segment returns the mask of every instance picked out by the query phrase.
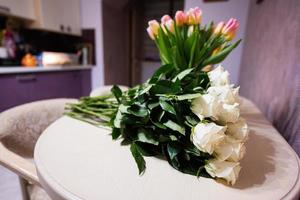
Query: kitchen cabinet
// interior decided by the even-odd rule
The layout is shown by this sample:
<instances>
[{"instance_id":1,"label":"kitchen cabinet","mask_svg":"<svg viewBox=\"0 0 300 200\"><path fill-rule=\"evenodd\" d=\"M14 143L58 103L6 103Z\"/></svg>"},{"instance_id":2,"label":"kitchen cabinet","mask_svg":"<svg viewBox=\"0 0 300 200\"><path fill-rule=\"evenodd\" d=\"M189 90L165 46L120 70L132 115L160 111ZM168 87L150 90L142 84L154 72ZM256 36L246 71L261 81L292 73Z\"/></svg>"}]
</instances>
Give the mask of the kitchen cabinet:
<instances>
[{"instance_id":1,"label":"kitchen cabinet","mask_svg":"<svg viewBox=\"0 0 300 200\"><path fill-rule=\"evenodd\" d=\"M0 0L0 14L9 15L26 19L33 20L35 19L34 8L33 0Z\"/></svg>"},{"instance_id":2,"label":"kitchen cabinet","mask_svg":"<svg viewBox=\"0 0 300 200\"><path fill-rule=\"evenodd\" d=\"M10 74L4 74L0 75L0 112L12 107L26 103L30 102L44 99L59 98L80 98L78 97L89 95L91 88L91 79L90 70L78 70L76 71L58 71L54 72L32 73Z\"/></svg>"},{"instance_id":3,"label":"kitchen cabinet","mask_svg":"<svg viewBox=\"0 0 300 200\"><path fill-rule=\"evenodd\" d=\"M64 0L60 2L61 15L61 19L60 26L63 26L64 29L63 32L66 32L70 34L81 35L81 21L80 4L80 0Z\"/></svg>"},{"instance_id":4,"label":"kitchen cabinet","mask_svg":"<svg viewBox=\"0 0 300 200\"><path fill-rule=\"evenodd\" d=\"M34 0L34 11L36 16L36 20L29 24L29 28L33 28L40 29L68 34L81 36L81 23L80 4L80 0Z\"/></svg>"}]
</instances>

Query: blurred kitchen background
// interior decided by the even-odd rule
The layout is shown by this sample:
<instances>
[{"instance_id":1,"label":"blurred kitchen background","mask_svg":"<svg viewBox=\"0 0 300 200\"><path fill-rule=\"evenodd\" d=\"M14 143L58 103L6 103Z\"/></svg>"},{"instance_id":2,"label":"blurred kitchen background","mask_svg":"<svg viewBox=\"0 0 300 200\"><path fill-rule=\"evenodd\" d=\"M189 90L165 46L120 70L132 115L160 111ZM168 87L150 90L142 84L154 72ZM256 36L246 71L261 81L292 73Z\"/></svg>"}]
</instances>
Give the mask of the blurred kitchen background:
<instances>
[{"instance_id":1,"label":"blurred kitchen background","mask_svg":"<svg viewBox=\"0 0 300 200\"><path fill-rule=\"evenodd\" d=\"M230 71L232 82L241 86L240 93L254 102L297 152L300 153L300 138L296 137L300 130L300 96L300 68L298 58L300 54L300 0L294 0L150 0L0 0L0 112L12 107L35 100L66 97L75 98L89 94L91 90L103 85L118 84L131 86L146 80L160 64L155 45L149 38L146 32L147 22L152 19L160 20L161 15L167 14L174 16L176 10L187 10L192 7L199 6L203 12L203 23L225 21L232 17L237 18L240 24L236 39L242 38L243 42L230 55L223 63L224 67ZM0 191L5 191L16 194L18 189L8 184L0 178ZM18 199L11 198L0 192L0 199ZM0 169L0 177L11 177L8 173L1 175L4 171ZM1 187L9 187L9 190L2 190Z\"/></svg>"},{"instance_id":2,"label":"blurred kitchen background","mask_svg":"<svg viewBox=\"0 0 300 200\"><path fill-rule=\"evenodd\" d=\"M105 84L119 84L131 86L144 81L160 66L159 56L154 43L148 36L145 30L148 21L152 19L160 20L161 16L165 14L174 15L176 11L198 6L203 10L203 23L207 23L211 20L219 21L228 19L233 16L239 20L241 25L238 33L237 38L245 38L245 30L249 7L249 0L240 1L236 0L185 0L153 0L149 1L143 0L62 0L0 0L0 89L1 93L0 106L0 112L17 105L36 100L63 97L73 97L77 98L84 95L88 95L91 90ZM233 82L238 84L239 68L242 55L243 43L230 56L224 63L231 73Z\"/></svg>"}]
</instances>

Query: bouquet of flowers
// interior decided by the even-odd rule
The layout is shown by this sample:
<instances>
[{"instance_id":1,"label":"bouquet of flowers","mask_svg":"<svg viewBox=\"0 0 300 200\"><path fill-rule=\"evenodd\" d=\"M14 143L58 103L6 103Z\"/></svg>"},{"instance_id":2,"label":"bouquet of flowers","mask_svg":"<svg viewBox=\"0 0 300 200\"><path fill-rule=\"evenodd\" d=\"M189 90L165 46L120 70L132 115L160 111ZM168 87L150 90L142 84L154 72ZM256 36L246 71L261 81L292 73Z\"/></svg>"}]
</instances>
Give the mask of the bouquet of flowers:
<instances>
[{"instance_id":1,"label":"bouquet of flowers","mask_svg":"<svg viewBox=\"0 0 300 200\"><path fill-rule=\"evenodd\" d=\"M232 44L231 42L235 35L238 25L237 19L230 19L227 23L221 22L216 25L212 23L204 26L200 24L202 13L198 7L185 11L177 11L174 19L167 15L163 16L160 24L155 20L149 21L148 34L157 46L160 54L162 65L152 76L148 81L122 92L118 86L113 86L109 94L93 97L82 97L78 103L68 105L67 115L97 125L111 127L113 140L122 139L122 145L130 145L131 153L135 160L140 174L144 172L147 167L143 156L153 156L163 158L175 169L187 174L225 180L230 184L235 184L241 167L239 161L243 156L245 152L244 142L246 141L248 133L248 127L244 119L240 118L238 91L239 89L230 84L229 74L221 65L212 70L212 65L219 63L239 44L240 40Z\"/></svg>"}]
</instances>

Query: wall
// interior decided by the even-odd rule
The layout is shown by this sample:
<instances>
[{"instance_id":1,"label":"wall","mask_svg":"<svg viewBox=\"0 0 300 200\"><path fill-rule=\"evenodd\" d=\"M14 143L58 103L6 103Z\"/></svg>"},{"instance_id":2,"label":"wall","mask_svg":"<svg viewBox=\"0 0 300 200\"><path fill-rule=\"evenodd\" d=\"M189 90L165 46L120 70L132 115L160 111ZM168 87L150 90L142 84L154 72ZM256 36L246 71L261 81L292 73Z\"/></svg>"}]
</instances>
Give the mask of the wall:
<instances>
[{"instance_id":1,"label":"wall","mask_svg":"<svg viewBox=\"0 0 300 200\"><path fill-rule=\"evenodd\" d=\"M81 0L81 12L82 18L81 16L82 21L81 21L83 29L84 28L91 28L95 29L96 44L96 66L93 68L92 73L92 89L94 89L104 84L104 67L103 54L103 38L102 17L102 5L101 0Z\"/></svg>"},{"instance_id":2,"label":"wall","mask_svg":"<svg viewBox=\"0 0 300 200\"><path fill-rule=\"evenodd\" d=\"M141 69L142 67L141 74L141 82L146 82L153 74L161 65L161 63L160 62L150 61L145 61L141 62Z\"/></svg>"},{"instance_id":3,"label":"wall","mask_svg":"<svg viewBox=\"0 0 300 200\"><path fill-rule=\"evenodd\" d=\"M237 34L236 38L240 38L245 39L245 33L247 18L248 14L249 0L231 0L223 2L218 2L204 3L203 0L185 0L185 10L197 6L202 10L203 14L202 22L205 24L209 23L213 20L216 24L221 21L226 21L230 18L233 17L239 20L240 24L239 30ZM242 42L227 58L223 63L224 67L229 70L231 75L231 79L234 84L237 84L239 80L239 72L244 42Z\"/></svg>"},{"instance_id":4,"label":"wall","mask_svg":"<svg viewBox=\"0 0 300 200\"><path fill-rule=\"evenodd\" d=\"M300 48L300 0L290 0L286 1L282 0L264 1L257 5L255 0L251 0L245 45L242 62L241 73L241 95L251 99L262 111L277 129L297 152L300 156L300 66L299 62Z\"/></svg>"}]
</instances>

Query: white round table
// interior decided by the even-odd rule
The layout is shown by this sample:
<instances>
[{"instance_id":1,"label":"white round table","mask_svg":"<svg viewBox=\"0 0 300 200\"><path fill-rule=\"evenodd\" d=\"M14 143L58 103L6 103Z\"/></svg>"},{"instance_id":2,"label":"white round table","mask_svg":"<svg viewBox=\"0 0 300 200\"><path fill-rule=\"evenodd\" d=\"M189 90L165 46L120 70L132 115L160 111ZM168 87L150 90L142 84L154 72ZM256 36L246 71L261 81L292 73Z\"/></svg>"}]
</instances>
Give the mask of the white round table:
<instances>
[{"instance_id":1,"label":"white round table","mask_svg":"<svg viewBox=\"0 0 300 200\"><path fill-rule=\"evenodd\" d=\"M139 176L137 168L128 146L120 146L120 141L112 141L110 131L64 116L48 127L43 133L36 144L34 158L41 185L54 200L66 199L91 200L115 200L119 199L142 200L166 200L170 199L175 200L198 200L202 199L209 200L221 199L240 200L254 199L259 200L294 199L298 199L300 187L299 174L299 160L297 155L282 137L263 116L257 108L249 101L245 99L242 109L242 116L246 118L251 130L249 139L247 143L247 153L242 161L242 170L237 184L231 187L207 178L199 178L178 172L165 161L151 157L146 158L147 169L144 175Z\"/></svg>"}]
</instances>

